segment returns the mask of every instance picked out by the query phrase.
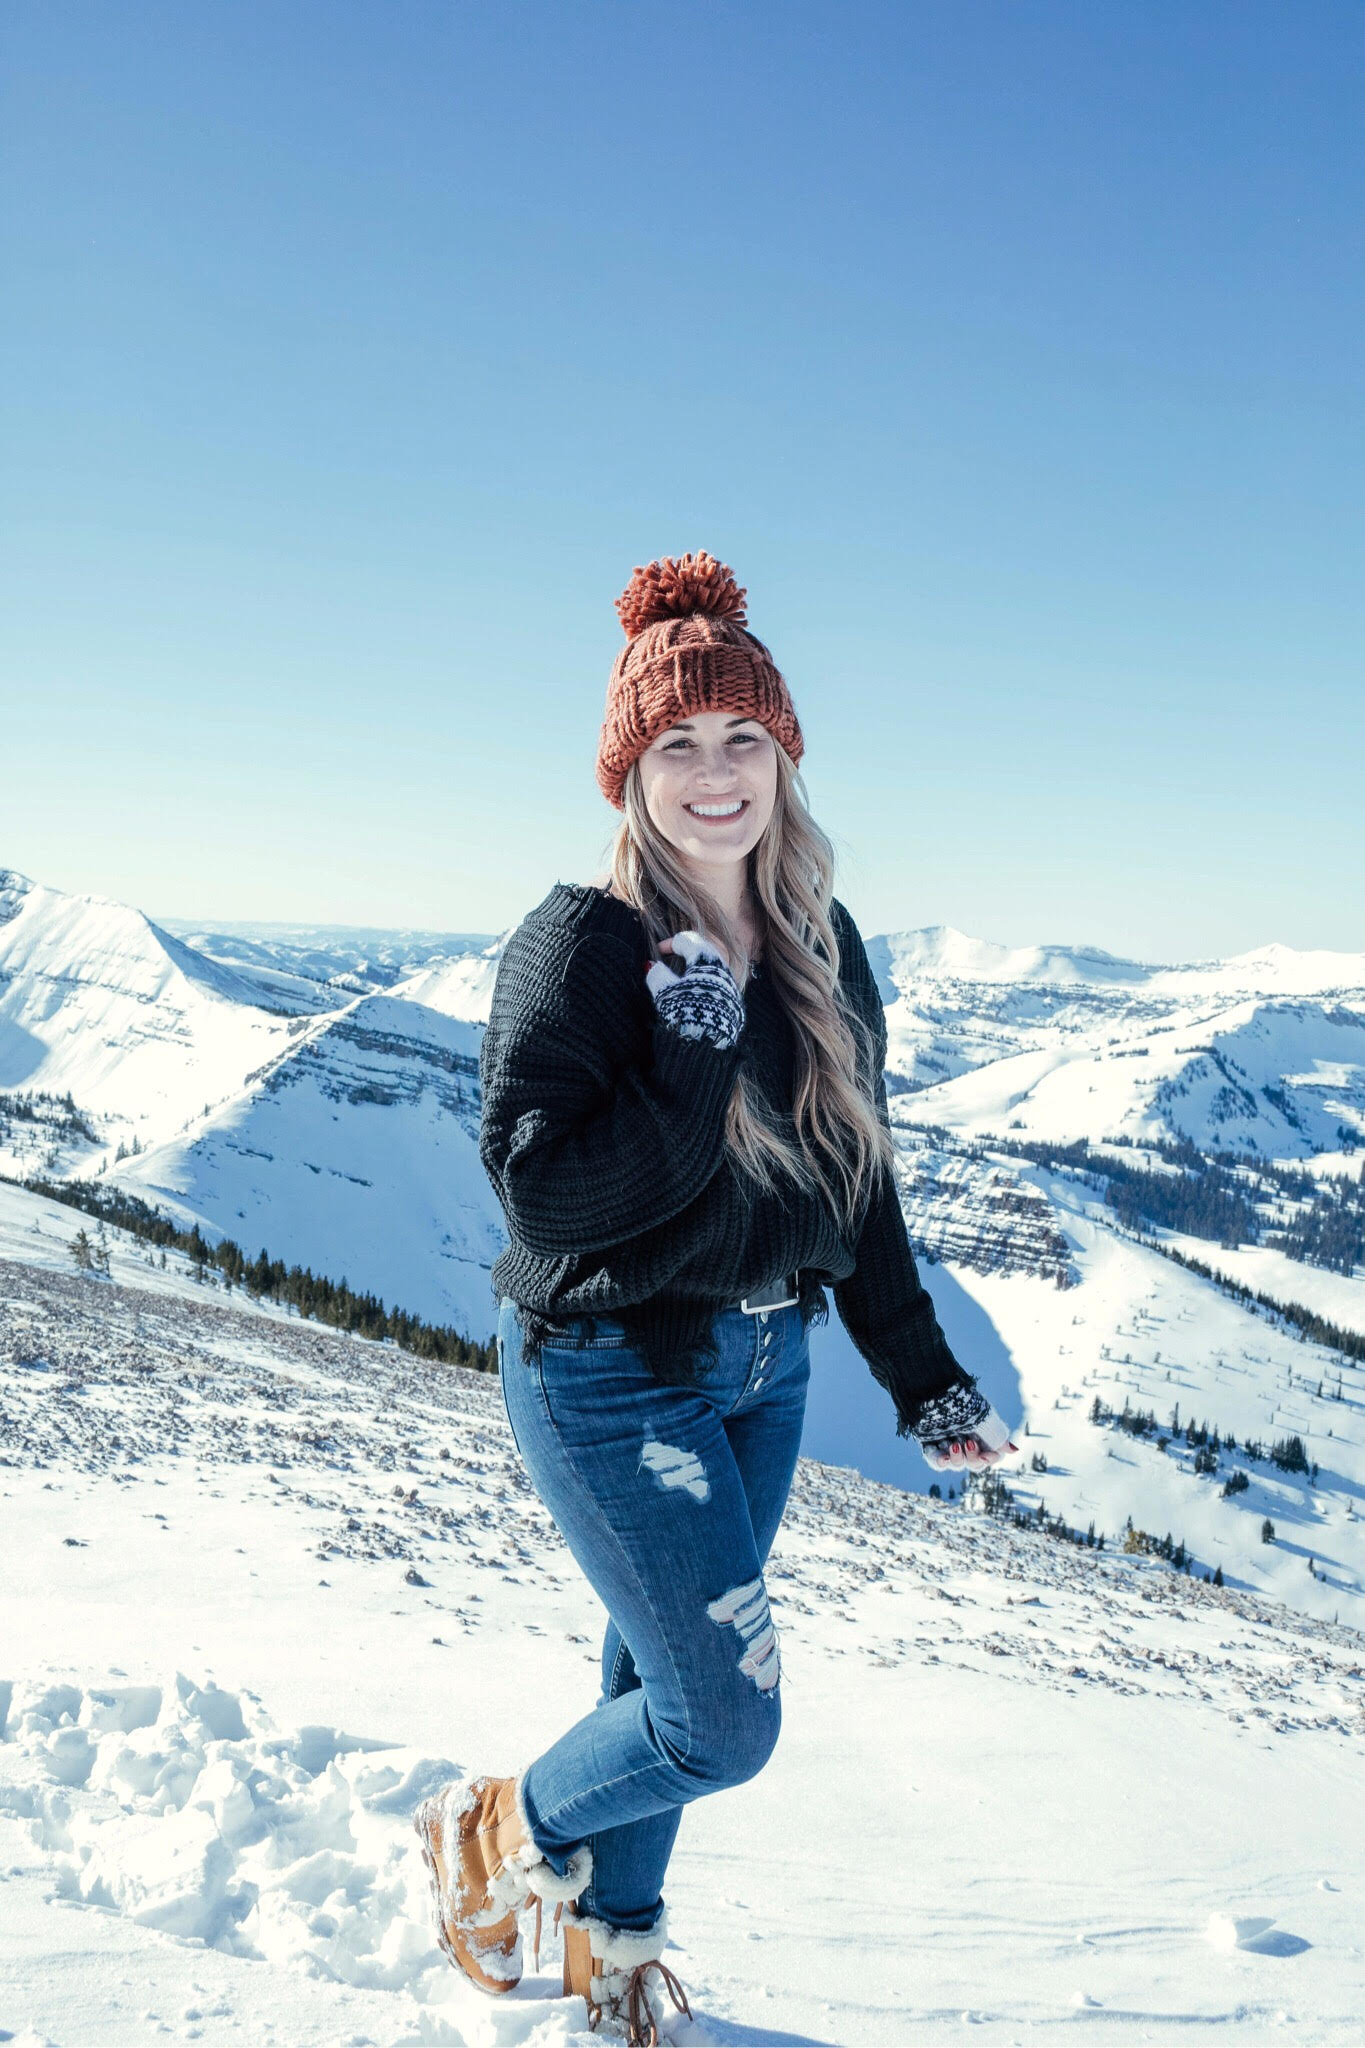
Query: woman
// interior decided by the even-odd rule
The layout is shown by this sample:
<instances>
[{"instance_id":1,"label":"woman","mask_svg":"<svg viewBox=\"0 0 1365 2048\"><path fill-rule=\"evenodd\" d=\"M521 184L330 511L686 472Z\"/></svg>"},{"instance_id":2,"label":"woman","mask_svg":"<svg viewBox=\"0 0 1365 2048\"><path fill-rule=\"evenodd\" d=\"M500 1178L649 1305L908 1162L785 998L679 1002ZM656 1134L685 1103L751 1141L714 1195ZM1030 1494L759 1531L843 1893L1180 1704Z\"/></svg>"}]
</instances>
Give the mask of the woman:
<instances>
[{"instance_id":1,"label":"woman","mask_svg":"<svg viewBox=\"0 0 1365 2048\"><path fill-rule=\"evenodd\" d=\"M611 675L596 767L602 792L623 815L606 886L558 883L512 935L501 958L483 1050L481 1156L506 1213L510 1243L494 1268L503 1392L515 1439L537 1489L608 1612L600 1703L516 1778L469 1777L425 1802L417 1816L445 1952L484 1990L507 1991L520 1977L519 1910L551 1901L565 1920L564 1990L586 1998L589 2021L636 2043L657 2041L661 1983L684 2011L685 1994L661 1961L667 1935L661 1888L684 1804L756 1774L771 1753L780 1725L779 1651L762 1575L798 1457L808 1370L808 1325L827 1316L827 1284L854 1340L934 1467L984 1467L1014 1448L1007 1428L951 1354L915 1268L896 1194L883 1073L887 1037L879 992L854 921L831 892L832 848L804 804L801 732L784 678L745 623L744 595L728 569L703 552L638 568L617 607L628 639Z\"/></svg>"}]
</instances>

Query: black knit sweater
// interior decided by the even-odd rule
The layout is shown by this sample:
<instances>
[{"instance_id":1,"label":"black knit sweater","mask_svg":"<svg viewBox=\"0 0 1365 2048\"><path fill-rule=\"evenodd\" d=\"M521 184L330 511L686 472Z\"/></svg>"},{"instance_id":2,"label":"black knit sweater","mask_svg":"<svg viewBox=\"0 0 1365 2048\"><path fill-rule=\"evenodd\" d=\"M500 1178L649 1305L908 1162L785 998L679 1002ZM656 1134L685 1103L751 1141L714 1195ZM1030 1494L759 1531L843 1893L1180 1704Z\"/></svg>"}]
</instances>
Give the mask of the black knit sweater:
<instances>
[{"instance_id":1,"label":"black knit sweater","mask_svg":"<svg viewBox=\"0 0 1365 2048\"><path fill-rule=\"evenodd\" d=\"M532 1356L554 1319L597 1311L620 1316L657 1377L673 1383L698 1379L712 1356L708 1331L715 1310L800 1268L805 1321L826 1317L825 1283L852 1338L895 1404L900 1434L912 1430L924 1402L954 1386L974 1386L952 1355L916 1270L892 1176L883 1166L855 1234L841 1233L827 1204L783 1179L771 1193L757 1188L729 1158L724 1141L725 1111L740 1064L747 1063L774 1122L791 1132L795 1048L785 1011L762 966L745 984L745 1026L736 1046L721 1051L707 1040L684 1038L659 1018L643 978L651 956L644 925L632 907L595 886L558 883L512 934L501 958L480 1059L483 1100L480 1154L505 1213L511 1240L491 1271L494 1294L512 1296ZM883 1074L887 1034L881 999L860 934L838 899L830 903L844 989L875 1035L875 1092L880 1117L888 1122Z\"/></svg>"}]
</instances>

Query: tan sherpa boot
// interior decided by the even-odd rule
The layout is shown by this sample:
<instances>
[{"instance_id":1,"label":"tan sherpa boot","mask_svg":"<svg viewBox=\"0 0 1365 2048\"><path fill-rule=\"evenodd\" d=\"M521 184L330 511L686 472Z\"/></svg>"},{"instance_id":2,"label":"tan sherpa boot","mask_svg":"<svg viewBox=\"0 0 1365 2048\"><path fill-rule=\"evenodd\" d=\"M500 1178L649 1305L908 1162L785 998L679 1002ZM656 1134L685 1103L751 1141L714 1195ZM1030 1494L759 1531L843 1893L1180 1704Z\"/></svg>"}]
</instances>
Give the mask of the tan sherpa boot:
<instances>
[{"instance_id":1,"label":"tan sherpa boot","mask_svg":"<svg viewBox=\"0 0 1365 2048\"><path fill-rule=\"evenodd\" d=\"M594 1918L578 1915L570 1908L563 1914L564 1996L581 1996L585 1999L589 2029L625 2041L632 2048L657 2048L664 2011L662 1992L666 1990L676 2010L693 2017L682 1985L661 1959L667 1939L666 1911L646 1934L614 1929ZM649 1982L651 1972L658 1973L659 1985Z\"/></svg>"},{"instance_id":2,"label":"tan sherpa boot","mask_svg":"<svg viewBox=\"0 0 1365 2048\"><path fill-rule=\"evenodd\" d=\"M530 1835L516 1778L466 1777L442 1788L418 1807L413 1822L431 1882L438 1942L446 1955L481 1989L493 1994L509 1991L520 1981L523 1961L517 1914L532 1901L568 1902L577 1896L591 1875L591 1851L585 1846L573 1854L568 1874L560 1877L545 1860Z\"/></svg>"}]
</instances>

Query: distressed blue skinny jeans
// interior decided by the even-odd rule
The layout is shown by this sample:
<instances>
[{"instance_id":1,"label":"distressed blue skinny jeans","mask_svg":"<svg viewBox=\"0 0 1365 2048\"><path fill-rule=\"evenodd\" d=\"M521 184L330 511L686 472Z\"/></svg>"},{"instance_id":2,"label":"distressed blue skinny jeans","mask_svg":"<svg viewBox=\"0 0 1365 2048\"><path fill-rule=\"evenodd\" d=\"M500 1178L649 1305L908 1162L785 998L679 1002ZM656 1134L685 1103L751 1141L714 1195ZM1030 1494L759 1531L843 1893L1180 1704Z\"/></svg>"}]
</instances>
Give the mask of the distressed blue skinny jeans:
<instances>
[{"instance_id":1,"label":"distressed blue skinny jeans","mask_svg":"<svg viewBox=\"0 0 1365 2048\"><path fill-rule=\"evenodd\" d=\"M514 1303L504 1296L497 1324L501 1379L511 1429L532 1481L608 1614L599 1704L526 1768L521 1783L526 1816L540 1852L560 1872L584 1842L592 1848L592 1876L578 1909L618 1929L647 1932L658 1920L664 1876L685 1803L755 1776L771 1754L780 1726L779 1653L762 1572L789 1493L800 1441L809 1371L808 1339L797 1305L753 1315L723 1309L713 1325L719 1361L698 1386L670 1387L656 1381L617 1318L604 1314L566 1319L533 1362L524 1355Z\"/></svg>"}]
</instances>

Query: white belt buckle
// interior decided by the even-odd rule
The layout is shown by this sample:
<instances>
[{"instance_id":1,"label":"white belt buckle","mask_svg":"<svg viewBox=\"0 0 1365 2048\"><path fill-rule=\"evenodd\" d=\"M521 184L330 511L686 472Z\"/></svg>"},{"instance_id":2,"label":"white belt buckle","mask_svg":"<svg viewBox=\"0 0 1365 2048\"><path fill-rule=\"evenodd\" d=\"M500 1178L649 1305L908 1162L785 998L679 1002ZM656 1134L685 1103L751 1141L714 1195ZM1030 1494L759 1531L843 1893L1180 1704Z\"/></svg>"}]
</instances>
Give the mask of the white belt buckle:
<instances>
[{"instance_id":1,"label":"white belt buckle","mask_svg":"<svg viewBox=\"0 0 1365 2048\"><path fill-rule=\"evenodd\" d=\"M742 1312L750 1315L768 1312L800 1303L799 1292L779 1299L765 1298L752 1299L746 1295L739 1304Z\"/></svg>"}]
</instances>

